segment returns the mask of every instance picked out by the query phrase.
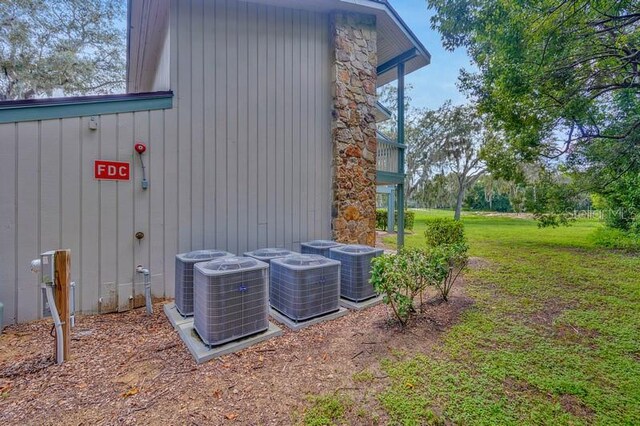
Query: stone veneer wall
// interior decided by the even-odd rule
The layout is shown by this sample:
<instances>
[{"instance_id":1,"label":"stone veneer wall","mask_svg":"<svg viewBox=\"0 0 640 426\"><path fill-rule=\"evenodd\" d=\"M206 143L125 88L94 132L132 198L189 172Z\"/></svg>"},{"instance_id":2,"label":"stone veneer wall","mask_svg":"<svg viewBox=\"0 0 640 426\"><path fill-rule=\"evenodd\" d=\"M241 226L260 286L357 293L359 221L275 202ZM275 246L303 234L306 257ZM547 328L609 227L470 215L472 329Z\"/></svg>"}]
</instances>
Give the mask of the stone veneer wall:
<instances>
[{"instance_id":1,"label":"stone veneer wall","mask_svg":"<svg viewBox=\"0 0 640 426\"><path fill-rule=\"evenodd\" d=\"M339 242L375 245L376 175L376 154L377 144L374 111L376 107L376 69L377 65L376 24L375 17L341 12L334 12L331 17L331 33L334 50L332 69L333 87L332 137L333 141L333 162L334 168L332 226L334 239Z\"/></svg>"}]
</instances>

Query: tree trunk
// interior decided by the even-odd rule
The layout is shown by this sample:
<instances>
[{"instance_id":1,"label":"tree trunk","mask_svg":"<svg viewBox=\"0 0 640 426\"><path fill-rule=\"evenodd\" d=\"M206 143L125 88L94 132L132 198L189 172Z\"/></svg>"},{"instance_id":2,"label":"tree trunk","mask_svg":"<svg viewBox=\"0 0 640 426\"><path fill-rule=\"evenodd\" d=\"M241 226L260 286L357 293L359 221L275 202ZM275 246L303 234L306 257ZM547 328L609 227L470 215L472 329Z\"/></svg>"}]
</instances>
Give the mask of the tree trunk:
<instances>
[{"instance_id":1,"label":"tree trunk","mask_svg":"<svg viewBox=\"0 0 640 426\"><path fill-rule=\"evenodd\" d=\"M459 186L458 190L456 206L454 217L454 220L460 220L462 206L464 194L464 189L465 187L463 183L459 181Z\"/></svg>"}]
</instances>

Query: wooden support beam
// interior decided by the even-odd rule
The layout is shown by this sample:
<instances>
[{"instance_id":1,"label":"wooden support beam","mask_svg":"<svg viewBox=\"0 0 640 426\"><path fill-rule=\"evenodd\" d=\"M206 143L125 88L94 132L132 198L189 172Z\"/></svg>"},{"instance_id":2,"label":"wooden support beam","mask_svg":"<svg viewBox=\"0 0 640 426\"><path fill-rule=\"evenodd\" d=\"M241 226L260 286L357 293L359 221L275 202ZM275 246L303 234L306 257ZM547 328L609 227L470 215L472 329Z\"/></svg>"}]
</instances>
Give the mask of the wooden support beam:
<instances>
[{"instance_id":1,"label":"wooden support beam","mask_svg":"<svg viewBox=\"0 0 640 426\"><path fill-rule=\"evenodd\" d=\"M71 254L70 250L57 250L54 257L55 281L55 303L62 323L63 337L63 349L64 361L68 361L70 357L70 342L71 338L70 329L70 298L71 276Z\"/></svg>"},{"instance_id":2,"label":"wooden support beam","mask_svg":"<svg viewBox=\"0 0 640 426\"><path fill-rule=\"evenodd\" d=\"M378 76L384 73L392 70L396 68L399 64L403 64L417 56L418 52L416 48L411 48L403 53L378 66L376 71Z\"/></svg>"}]
</instances>

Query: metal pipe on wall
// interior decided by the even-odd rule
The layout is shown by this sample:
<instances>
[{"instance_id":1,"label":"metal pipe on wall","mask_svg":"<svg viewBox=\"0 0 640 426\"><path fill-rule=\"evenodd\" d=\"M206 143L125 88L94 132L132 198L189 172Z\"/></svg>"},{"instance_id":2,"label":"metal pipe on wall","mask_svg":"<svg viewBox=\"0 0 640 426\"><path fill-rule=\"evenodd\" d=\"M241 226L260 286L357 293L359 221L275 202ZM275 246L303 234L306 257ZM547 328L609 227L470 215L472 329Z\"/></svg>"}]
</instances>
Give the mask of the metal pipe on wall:
<instances>
[{"instance_id":1,"label":"metal pipe on wall","mask_svg":"<svg viewBox=\"0 0 640 426\"><path fill-rule=\"evenodd\" d=\"M58 311L56 305L53 292L53 286L45 283L45 290L51 313L52 317L54 321L54 325L56 333L56 362L59 366L63 363L64 359L64 339L62 325Z\"/></svg>"},{"instance_id":2,"label":"metal pipe on wall","mask_svg":"<svg viewBox=\"0 0 640 426\"><path fill-rule=\"evenodd\" d=\"M150 271L147 269L142 267L142 265L138 265L136 268L136 272L143 275L144 282L145 298L146 308L147 314L151 315L153 314L153 310L151 294L151 286Z\"/></svg>"}]
</instances>

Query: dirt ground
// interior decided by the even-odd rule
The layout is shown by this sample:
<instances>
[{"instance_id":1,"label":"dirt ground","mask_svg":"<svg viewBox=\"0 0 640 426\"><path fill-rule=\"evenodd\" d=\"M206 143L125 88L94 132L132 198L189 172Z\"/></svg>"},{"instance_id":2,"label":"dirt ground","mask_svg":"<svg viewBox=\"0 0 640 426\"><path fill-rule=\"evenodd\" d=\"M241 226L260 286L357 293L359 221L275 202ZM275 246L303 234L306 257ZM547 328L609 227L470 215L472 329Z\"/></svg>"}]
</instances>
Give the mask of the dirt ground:
<instances>
[{"instance_id":1,"label":"dirt ground","mask_svg":"<svg viewBox=\"0 0 640 426\"><path fill-rule=\"evenodd\" d=\"M403 331L392 323L386 306L381 305L296 332L289 331L283 325L284 335L198 366L163 313L162 302L155 303L153 317L146 316L144 308L120 314L79 317L72 333L71 360L60 366L53 365L53 339L50 335L51 322L46 320L8 327L0 337L0 424L6 425L199 424L285 425L294 423L309 405L308 396L339 391L346 391L354 401L385 423L385 414L379 411L374 394L387 385L386 377L379 369L379 360L393 356L394 351L430 353L443 331L456 322L461 312L472 304L462 285L455 287L449 304L429 302L425 314ZM376 378L373 383L354 382L352 375L365 369L373 372Z\"/></svg>"}]
</instances>

